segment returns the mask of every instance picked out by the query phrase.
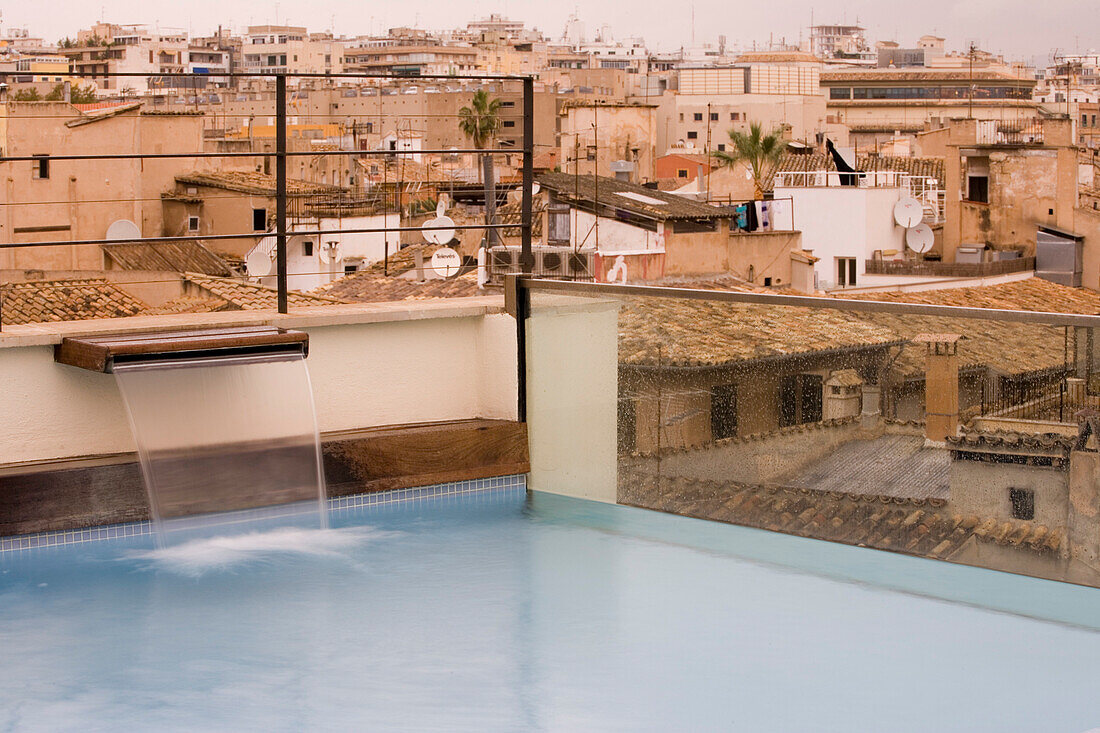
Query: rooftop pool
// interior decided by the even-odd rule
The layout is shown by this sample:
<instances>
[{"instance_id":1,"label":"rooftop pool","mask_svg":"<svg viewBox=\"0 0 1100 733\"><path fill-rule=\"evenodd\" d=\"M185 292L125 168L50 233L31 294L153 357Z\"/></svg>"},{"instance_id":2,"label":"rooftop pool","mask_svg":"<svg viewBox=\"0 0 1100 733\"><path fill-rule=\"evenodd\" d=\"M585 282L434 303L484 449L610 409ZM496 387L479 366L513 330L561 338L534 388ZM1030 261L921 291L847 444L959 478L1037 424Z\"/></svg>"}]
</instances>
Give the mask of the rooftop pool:
<instances>
[{"instance_id":1,"label":"rooftop pool","mask_svg":"<svg viewBox=\"0 0 1100 733\"><path fill-rule=\"evenodd\" d=\"M196 731L410 730L425 731L609 730L704 731L1034 731L1079 733L1100 727L1100 590L540 493L526 494L521 486L482 494L370 506L332 512L330 530L287 527L198 540L156 551L149 536L0 553L0 641L6 673L0 692L0 731L121 730Z\"/></svg>"}]
</instances>

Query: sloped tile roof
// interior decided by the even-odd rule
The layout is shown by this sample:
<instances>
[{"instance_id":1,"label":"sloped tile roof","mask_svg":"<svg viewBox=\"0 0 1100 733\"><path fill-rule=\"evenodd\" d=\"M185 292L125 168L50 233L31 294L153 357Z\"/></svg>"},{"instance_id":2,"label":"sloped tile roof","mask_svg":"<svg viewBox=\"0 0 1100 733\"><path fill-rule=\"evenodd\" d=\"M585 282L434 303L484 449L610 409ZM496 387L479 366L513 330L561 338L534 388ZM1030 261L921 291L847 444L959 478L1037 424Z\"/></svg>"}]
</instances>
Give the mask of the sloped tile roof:
<instances>
[{"instance_id":1,"label":"sloped tile roof","mask_svg":"<svg viewBox=\"0 0 1100 733\"><path fill-rule=\"evenodd\" d=\"M178 184L202 186L258 195L272 196L276 194L276 176L250 171L214 171L212 172L195 172L177 176L175 180ZM342 193L346 190L336 186L315 183L296 179L287 179L287 192L291 195L336 194Z\"/></svg>"},{"instance_id":2,"label":"sloped tile roof","mask_svg":"<svg viewBox=\"0 0 1100 733\"><path fill-rule=\"evenodd\" d=\"M50 322L134 316L143 312L146 308L145 304L106 280L102 279L73 279L69 280L34 281L0 284L0 290L2 323L9 325L27 323Z\"/></svg>"},{"instance_id":3,"label":"sloped tile roof","mask_svg":"<svg viewBox=\"0 0 1100 733\"><path fill-rule=\"evenodd\" d=\"M893 331L903 338L912 339L923 333L946 332L963 335L958 347L960 367L988 367L1005 374L1024 374L1063 367L1065 360L1065 330L1061 327L968 319L882 313L859 313L858 317ZM1019 281L979 287L951 288L913 292L886 292L836 295L843 298L979 308L1056 312L1091 315L1100 314L1100 293L1061 285L1034 277ZM905 349L894 367L901 373L909 376L923 374L925 367L924 347L914 346Z\"/></svg>"},{"instance_id":4,"label":"sloped tile roof","mask_svg":"<svg viewBox=\"0 0 1100 733\"><path fill-rule=\"evenodd\" d=\"M684 197L612 178L600 176L596 182L593 176L579 176L563 173L543 173L536 177L539 184L555 192L557 197L567 202L594 202L598 194L599 204L657 220L692 219L714 219L728 217L728 213L716 207Z\"/></svg>"},{"instance_id":5,"label":"sloped tile roof","mask_svg":"<svg viewBox=\"0 0 1100 733\"><path fill-rule=\"evenodd\" d=\"M483 290L478 288L476 272L471 272L448 279L431 279L419 282L413 278L403 277L387 277L364 271L344 277L313 292L352 302L376 302L418 300L452 297L466 297L500 293L500 288L488 288Z\"/></svg>"},{"instance_id":6,"label":"sloped tile roof","mask_svg":"<svg viewBox=\"0 0 1100 733\"><path fill-rule=\"evenodd\" d=\"M413 270L416 265L415 255L418 251L422 253L425 264L429 263L434 252L444 245L424 244L415 244L391 253L386 261L377 261L364 268L359 272L367 272L379 275L387 274L391 276L399 275Z\"/></svg>"},{"instance_id":7,"label":"sloped tile roof","mask_svg":"<svg viewBox=\"0 0 1100 733\"><path fill-rule=\"evenodd\" d=\"M212 277L198 273L186 273L187 280L229 304L228 310L256 310L277 308L277 290L259 284L237 279ZM292 307L303 307L336 304L343 302L337 298L290 291L288 295L288 305Z\"/></svg>"},{"instance_id":8,"label":"sloped tile roof","mask_svg":"<svg viewBox=\"0 0 1100 733\"><path fill-rule=\"evenodd\" d=\"M1056 555L1064 544L1063 532L1028 522L1011 522L947 512L944 499L913 499L797 488L755 486L686 478L660 477L642 470L620 470L619 503L796 535L941 559L951 559L971 538L1042 555Z\"/></svg>"},{"instance_id":9,"label":"sloped tile roof","mask_svg":"<svg viewBox=\"0 0 1100 733\"><path fill-rule=\"evenodd\" d=\"M135 243L100 245L105 253L120 269L131 270L154 270L182 272L196 272L217 276L229 276L231 272L228 266L223 260L197 241L187 242Z\"/></svg>"},{"instance_id":10,"label":"sloped tile roof","mask_svg":"<svg viewBox=\"0 0 1100 733\"><path fill-rule=\"evenodd\" d=\"M155 307L151 307L145 310L141 315L160 315L169 314L214 312L233 309L228 302L219 298L192 296L182 296Z\"/></svg>"},{"instance_id":11,"label":"sloped tile roof","mask_svg":"<svg viewBox=\"0 0 1100 733\"><path fill-rule=\"evenodd\" d=\"M904 343L895 332L842 311L708 301L645 297L624 300L619 319L619 362L639 366L713 366L833 350L848 350Z\"/></svg>"}]
</instances>

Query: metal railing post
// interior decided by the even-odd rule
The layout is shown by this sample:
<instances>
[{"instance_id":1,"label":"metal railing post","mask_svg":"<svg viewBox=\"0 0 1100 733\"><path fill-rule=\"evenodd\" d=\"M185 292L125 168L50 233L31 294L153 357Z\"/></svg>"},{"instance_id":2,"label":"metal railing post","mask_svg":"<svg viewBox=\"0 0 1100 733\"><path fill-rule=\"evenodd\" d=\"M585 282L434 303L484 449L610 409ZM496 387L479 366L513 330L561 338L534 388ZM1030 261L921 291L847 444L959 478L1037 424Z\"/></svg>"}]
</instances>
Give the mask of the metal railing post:
<instances>
[{"instance_id":1,"label":"metal railing post","mask_svg":"<svg viewBox=\"0 0 1100 733\"><path fill-rule=\"evenodd\" d=\"M523 79L523 137L524 143L523 156L521 213L522 233L520 263L521 273L529 274L533 271L534 259L532 248L532 211L533 207L532 194L533 183L534 123L533 77L528 76Z\"/></svg>"},{"instance_id":2,"label":"metal railing post","mask_svg":"<svg viewBox=\"0 0 1100 733\"><path fill-rule=\"evenodd\" d=\"M288 313L287 260L287 194L286 149L287 145L286 114L286 75L281 73L276 76L276 215L277 295L278 313Z\"/></svg>"}]
</instances>

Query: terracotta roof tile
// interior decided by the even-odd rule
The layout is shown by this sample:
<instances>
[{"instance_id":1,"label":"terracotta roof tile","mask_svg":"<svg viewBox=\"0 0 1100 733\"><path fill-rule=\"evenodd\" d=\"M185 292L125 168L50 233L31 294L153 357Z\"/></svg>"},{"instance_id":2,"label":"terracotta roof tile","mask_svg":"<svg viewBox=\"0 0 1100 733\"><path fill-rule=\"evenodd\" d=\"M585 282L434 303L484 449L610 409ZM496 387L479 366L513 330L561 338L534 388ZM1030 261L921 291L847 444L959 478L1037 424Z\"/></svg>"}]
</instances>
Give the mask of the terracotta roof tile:
<instances>
[{"instance_id":1,"label":"terracotta roof tile","mask_svg":"<svg viewBox=\"0 0 1100 733\"><path fill-rule=\"evenodd\" d=\"M569 202L593 202L598 197L600 205L612 207L652 219L663 220L686 219L713 219L729 217L729 213L713 206L676 195L608 177L600 176L597 183L592 176L579 176L563 173L544 173L537 176L538 183L554 191L559 199Z\"/></svg>"},{"instance_id":2,"label":"terracotta roof tile","mask_svg":"<svg viewBox=\"0 0 1100 733\"><path fill-rule=\"evenodd\" d=\"M145 304L105 279L73 279L68 280L36 281L0 284L0 296L2 303L0 310L4 324L14 324L64 321L133 316L145 311Z\"/></svg>"},{"instance_id":3,"label":"terracotta roof tile","mask_svg":"<svg viewBox=\"0 0 1100 733\"><path fill-rule=\"evenodd\" d=\"M841 311L649 297L624 300L619 321L619 361L626 365L709 366L789 356L836 349L847 350L903 343L894 331Z\"/></svg>"},{"instance_id":4,"label":"terracotta roof tile","mask_svg":"<svg viewBox=\"0 0 1100 733\"><path fill-rule=\"evenodd\" d=\"M226 302L229 306L224 310L252 310L275 309L277 305L277 290L259 284L237 279L212 277L198 273L186 273L186 280ZM292 307L302 307L335 304L344 302L336 298L290 291L288 295L288 305Z\"/></svg>"},{"instance_id":5,"label":"terracotta roof tile","mask_svg":"<svg viewBox=\"0 0 1100 733\"><path fill-rule=\"evenodd\" d=\"M385 277L371 272L363 271L345 277L321 288L314 292L352 302L376 302L418 300L451 297L468 297L501 292L499 288L478 289L476 272L471 272L448 279L429 279L421 282L409 277Z\"/></svg>"},{"instance_id":6,"label":"terracotta roof tile","mask_svg":"<svg viewBox=\"0 0 1100 733\"><path fill-rule=\"evenodd\" d=\"M896 497L847 494L810 489L747 485L687 478L660 477L640 469L620 469L619 503L803 536L948 560L972 538L1037 554L1057 553L1063 545L1063 532L1028 522L1003 522L993 518L980 521L979 517L949 515L944 499L900 499Z\"/></svg>"},{"instance_id":7,"label":"terracotta roof tile","mask_svg":"<svg viewBox=\"0 0 1100 733\"><path fill-rule=\"evenodd\" d=\"M101 245L105 254L118 268L126 270L150 270L184 272L196 272L217 276L227 276L231 274L229 267L222 259L209 250L199 242L176 242L142 243L134 243Z\"/></svg>"}]
</instances>

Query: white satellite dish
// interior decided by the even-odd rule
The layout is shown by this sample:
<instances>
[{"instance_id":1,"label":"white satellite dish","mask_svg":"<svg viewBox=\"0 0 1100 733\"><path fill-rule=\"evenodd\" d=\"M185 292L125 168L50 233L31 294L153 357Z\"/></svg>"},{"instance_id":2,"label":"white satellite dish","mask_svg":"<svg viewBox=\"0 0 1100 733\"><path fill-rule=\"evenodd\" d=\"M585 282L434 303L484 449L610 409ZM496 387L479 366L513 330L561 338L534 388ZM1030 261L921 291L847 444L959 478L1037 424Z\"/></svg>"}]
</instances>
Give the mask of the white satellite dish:
<instances>
[{"instance_id":1,"label":"white satellite dish","mask_svg":"<svg viewBox=\"0 0 1100 733\"><path fill-rule=\"evenodd\" d=\"M532 195L536 195L540 192L541 188L537 181L532 183L531 191Z\"/></svg>"},{"instance_id":2,"label":"white satellite dish","mask_svg":"<svg viewBox=\"0 0 1100 733\"><path fill-rule=\"evenodd\" d=\"M327 264L338 262L342 259L342 254L340 250L340 243L337 241L326 241L321 243L318 248L318 257L322 263Z\"/></svg>"},{"instance_id":3,"label":"white satellite dish","mask_svg":"<svg viewBox=\"0 0 1100 733\"><path fill-rule=\"evenodd\" d=\"M894 219L898 225L908 229L916 226L922 221L924 214L923 208L919 201L911 197L903 197L896 202L893 211Z\"/></svg>"},{"instance_id":4,"label":"white satellite dish","mask_svg":"<svg viewBox=\"0 0 1100 733\"><path fill-rule=\"evenodd\" d=\"M462 258L455 250L448 247L443 247L434 252L431 259L431 265L435 272L444 278L452 277L457 274L461 267L462 262Z\"/></svg>"},{"instance_id":5,"label":"white satellite dish","mask_svg":"<svg viewBox=\"0 0 1100 733\"><path fill-rule=\"evenodd\" d=\"M105 239L110 240L132 240L141 238L141 231L134 222L128 220L122 219L114 221L107 229Z\"/></svg>"},{"instance_id":6,"label":"white satellite dish","mask_svg":"<svg viewBox=\"0 0 1100 733\"><path fill-rule=\"evenodd\" d=\"M436 218L425 222L422 226L422 234L427 242L441 245L450 242L455 236L455 223L450 217L444 216L437 216Z\"/></svg>"},{"instance_id":7,"label":"white satellite dish","mask_svg":"<svg viewBox=\"0 0 1100 733\"><path fill-rule=\"evenodd\" d=\"M263 277L270 276L275 271L275 245L274 240L262 241L245 256L245 264L248 275L252 277Z\"/></svg>"},{"instance_id":8,"label":"white satellite dish","mask_svg":"<svg viewBox=\"0 0 1100 733\"><path fill-rule=\"evenodd\" d=\"M932 230L927 224L921 223L914 227L910 228L906 231L906 244L914 251L921 254L928 252L932 248L934 241L934 236Z\"/></svg>"},{"instance_id":9,"label":"white satellite dish","mask_svg":"<svg viewBox=\"0 0 1100 733\"><path fill-rule=\"evenodd\" d=\"M523 192L519 189L514 189L508 192L507 198L513 203L518 204L522 202Z\"/></svg>"}]
</instances>

